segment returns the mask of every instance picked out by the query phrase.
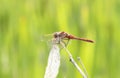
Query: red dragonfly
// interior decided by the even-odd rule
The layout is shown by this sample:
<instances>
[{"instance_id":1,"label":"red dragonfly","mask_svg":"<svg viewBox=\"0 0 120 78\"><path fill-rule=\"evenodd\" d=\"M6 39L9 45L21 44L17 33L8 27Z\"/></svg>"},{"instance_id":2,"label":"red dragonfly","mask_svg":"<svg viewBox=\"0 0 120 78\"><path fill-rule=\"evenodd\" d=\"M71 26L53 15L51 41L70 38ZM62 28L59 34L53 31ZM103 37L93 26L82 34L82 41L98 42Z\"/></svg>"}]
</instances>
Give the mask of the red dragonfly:
<instances>
[{"instance_id":1,"label":"red dragonfly","mask_svg":"<svg viewBox=\"0 0 120 78\"><path fill-rule=\"evenodd\" d=\"M94 43L94 41L92 40L87 39L83 38L76 37L63 31L61 32L56 32L53 34L55 39L56 38L58 37L62 39L67 39L69 42L70 39L79 40L86 41L87 42Z\"/></svg>"},{"instance_id":2,"label":"red dragonfly","mask_svg":"<svg viewBox=\"0 0 120 78\"><path fill-rule=\"evenodd\" d=\"M76 67L79 71L81 74L82 71L73 59L72 56L69 51L65 48L67 45L68 44L69 40L73 39L76 40L80 40L93 43L94 41L88 39L76 37L72 35L65 32L55 32L53 35L54 37L52 41L53 43L52 48L49 55L48 60L48 62L45 73L44 78L56 78L59 71L60 63L60 49L58 45L55 44L60 44L58 43L62 42L66 45L62 45L63 47L63 49L64 47L66 51L69 55L71 61ZM83 77L86 78L87 78L85 74L83 73L82 72ZM63 40L65 40L66 38L68 41L66 44ZM82 66L83 68L83 63Z\"/></svg>"}]
</instances>

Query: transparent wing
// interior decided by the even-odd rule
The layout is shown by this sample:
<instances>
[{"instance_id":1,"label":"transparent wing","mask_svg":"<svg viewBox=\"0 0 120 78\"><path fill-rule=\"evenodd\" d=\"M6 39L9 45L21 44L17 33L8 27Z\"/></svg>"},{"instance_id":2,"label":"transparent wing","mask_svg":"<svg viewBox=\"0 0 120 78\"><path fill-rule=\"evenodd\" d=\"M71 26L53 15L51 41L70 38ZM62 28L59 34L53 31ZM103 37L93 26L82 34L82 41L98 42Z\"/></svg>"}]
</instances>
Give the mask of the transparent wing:
<instances>
[{"instance_id":1,"label":"transparent wing","mask_svg":"<svg viewBox=\"0 0 120 78\"><path fill-rule=\"evenodd\" d=\"M60 50L57 44L53 44L53 45L48 58L48 62L45 73L44 78L56 78L57 75L59 71L60 63L60 53L59 52Z\"/></svg>"}]
</instances>

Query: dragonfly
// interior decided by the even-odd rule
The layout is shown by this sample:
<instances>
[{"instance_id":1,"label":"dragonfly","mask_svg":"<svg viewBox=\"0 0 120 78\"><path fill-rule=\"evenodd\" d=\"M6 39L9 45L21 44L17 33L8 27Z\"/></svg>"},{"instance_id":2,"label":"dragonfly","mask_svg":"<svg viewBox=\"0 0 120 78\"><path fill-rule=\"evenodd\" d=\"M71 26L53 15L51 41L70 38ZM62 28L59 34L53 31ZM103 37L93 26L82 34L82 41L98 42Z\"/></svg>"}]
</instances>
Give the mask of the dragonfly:
<instances>
[{"instance_id":1,"label":"dragonfly","mask_svg":"<svg viewBox=\"0 0 120 78\"><path fill-rule=\"evenodd\" d=\"M48 64L47 64L45 73L44 78L56 78L59 71L60 63L60 50L58 45L56 44L64 44L63 47L65 45L66 47L70 39L71 40L81 40L86 42L95 43L93 42L95 41L84 38L80 38L73 35L67 33L63 31L61 32L57 32L53 33L52 46L51 51L50 49L50 53L48 59ZM68 42L66 43L62 40L68 40ZM70 55L70 56L72 55L68 52ZM73 58L72 60L74 61Z\"/></svg>"},{"instance_id":2,"label":"dragonfly","mask_svg":"<svg viewBox=\"0 0 120 78\"><path fill-rule=\"evenodd\" d=\"M63 40L68 40L67 45L69 41L70 40L79 40L87 42L94 43L94 41L89 39L76 37L76 36L69 34L63 31L61 32L56 32L53 34L54 38L59 38L58 42L59 41L62 41L63 43ZM65 45L65 42L64 43Z\"/></svg>"}]
</instances>

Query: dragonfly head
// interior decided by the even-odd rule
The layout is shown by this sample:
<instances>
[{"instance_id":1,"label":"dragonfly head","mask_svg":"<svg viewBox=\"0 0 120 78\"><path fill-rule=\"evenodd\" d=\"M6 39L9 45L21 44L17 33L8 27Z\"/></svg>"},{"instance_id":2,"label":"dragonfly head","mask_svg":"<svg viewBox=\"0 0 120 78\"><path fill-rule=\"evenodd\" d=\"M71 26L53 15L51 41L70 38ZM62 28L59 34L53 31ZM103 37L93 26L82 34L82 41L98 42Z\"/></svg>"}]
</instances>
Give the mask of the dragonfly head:
<instances>
[{"instance_id":1,"label":"dragonfly head","mask_svg":"<svg viewBox=\"0 0 120 78\"><path fill-rule=\"evenodd\" d=\"M63 31L61 32L55 32L54 34L54 38L58 38L58 37L62 39L67 37L65 36L69 35L65 32Z\"/></svg>"}]
</instances>

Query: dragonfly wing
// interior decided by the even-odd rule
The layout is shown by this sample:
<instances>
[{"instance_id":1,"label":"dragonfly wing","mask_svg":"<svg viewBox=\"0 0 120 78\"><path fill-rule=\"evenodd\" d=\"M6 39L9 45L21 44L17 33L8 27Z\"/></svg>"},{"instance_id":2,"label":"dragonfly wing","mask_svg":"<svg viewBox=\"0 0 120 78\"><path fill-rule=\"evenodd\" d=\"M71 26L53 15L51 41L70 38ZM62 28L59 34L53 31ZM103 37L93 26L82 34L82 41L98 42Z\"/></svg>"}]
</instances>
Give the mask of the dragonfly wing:
<instances>
[{"instance_id":1,"label":"dragonfly wing","mask_svg":"<svg viewBox=\"0 0 120 78\"><path fill-rule=\"evenodd\" d=\"M60 50L57 44L55 44L53 45L48 58L48 62L45 73L44 78L56 78L57 75L59 71L60 63L60 52L59 54Z\"/></svg>"}]
</instances>

